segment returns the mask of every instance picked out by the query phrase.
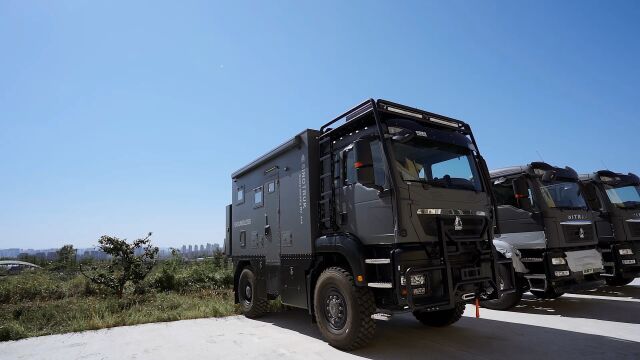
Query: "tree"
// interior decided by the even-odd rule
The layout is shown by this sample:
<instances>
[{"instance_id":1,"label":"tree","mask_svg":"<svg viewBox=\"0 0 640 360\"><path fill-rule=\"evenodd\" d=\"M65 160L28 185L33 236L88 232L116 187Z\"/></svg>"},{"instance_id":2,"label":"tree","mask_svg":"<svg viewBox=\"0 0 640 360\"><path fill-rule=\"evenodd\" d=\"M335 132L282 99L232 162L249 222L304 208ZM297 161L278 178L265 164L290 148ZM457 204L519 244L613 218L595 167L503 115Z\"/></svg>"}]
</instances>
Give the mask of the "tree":
<instances>
[{"instance_id":1,"label":"tree","mask_svg":"<svg viewBox=\"0 0 640 360\"><path fill-rule=\"evenodd\" d=\"M54 268L61 270L68 270L75 269L76 263L76 250L73 246L68 244L60 248L57 252L57 259L55 265L54 263Z\"/></svg>"},{"instance_id":2,"label":"tree","mask_svg":"<svg viewBox=\"0 0 640 360\"><path fill-rule=\"evenodd\" d=\"M152 234L151 232L144 238L140 238L129 244L126 239L103 235L99 240L99 248L105 253L112 256L106 267L91 266L89 271L85 272L86 268L81 266L82 273L94 283L105 286L111 289L116 293L118 297L122 297L126 285L129 281L135 285L144 280L155 264L159 250L158 247L152 246L150 238Z\"/></svg>"}]
</instances>

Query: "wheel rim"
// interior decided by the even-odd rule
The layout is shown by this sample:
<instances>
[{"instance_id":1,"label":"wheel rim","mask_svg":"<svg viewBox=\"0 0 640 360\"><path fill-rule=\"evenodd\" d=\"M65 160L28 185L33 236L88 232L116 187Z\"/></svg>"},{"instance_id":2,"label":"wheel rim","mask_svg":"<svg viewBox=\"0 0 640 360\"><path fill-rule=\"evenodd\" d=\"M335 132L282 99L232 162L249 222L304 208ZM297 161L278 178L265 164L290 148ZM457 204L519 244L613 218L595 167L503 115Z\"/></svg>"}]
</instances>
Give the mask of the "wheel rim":
<instances>
[{"instance_id":1,"label":"wheel rim","mask_svg":"<svg viewBox=\"0 0 640 360\"><path fill-rule=\"evenodd\" d=\"M247 277L242 277L240 283L240 285L238 289L239 291L238 292L244 306L247 307L251 305L252 297L253 292L251 283Z\"/></svg>"},{"instance_id":2,"label":"wheel rim","mask_svg":"<svg viewBox=\"0 0 640 360\"><path fill-rule=\"evenodd\" d=\"M324 304L324 314L326 322L331 330L338 331L343 329L347 321L347 309L346 302L342 294L336 288L332 288L326 293Z\"/></svg>"}]
</instances>

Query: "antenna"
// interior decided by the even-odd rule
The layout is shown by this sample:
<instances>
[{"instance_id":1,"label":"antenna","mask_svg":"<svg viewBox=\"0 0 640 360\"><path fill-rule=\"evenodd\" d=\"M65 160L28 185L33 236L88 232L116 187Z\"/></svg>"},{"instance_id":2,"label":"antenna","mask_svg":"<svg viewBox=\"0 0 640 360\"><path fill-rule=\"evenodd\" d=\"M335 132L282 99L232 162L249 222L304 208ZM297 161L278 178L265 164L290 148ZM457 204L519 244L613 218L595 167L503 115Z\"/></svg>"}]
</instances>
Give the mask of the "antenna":
<instances>
[{"instance_id":1,"label":"antenna","mask_svg":"<svg viewBox=\"0 0 640 360\"><path fill-rule=\"evenodd\" d=\"M609 168L602 159L600 160L602 164L603 165L605 170L610 170Z\"/></svg>"},{"instance_id":2,"label":"antenna","mask_svg":"<svg viewBox=\"0 0 640 360\"><path fill-rule=\"evenodd\" d=\"M542 162L545 162L542 156L538 150L536 150L536 152L538 156Z\"/></svg>"}]
</instances>

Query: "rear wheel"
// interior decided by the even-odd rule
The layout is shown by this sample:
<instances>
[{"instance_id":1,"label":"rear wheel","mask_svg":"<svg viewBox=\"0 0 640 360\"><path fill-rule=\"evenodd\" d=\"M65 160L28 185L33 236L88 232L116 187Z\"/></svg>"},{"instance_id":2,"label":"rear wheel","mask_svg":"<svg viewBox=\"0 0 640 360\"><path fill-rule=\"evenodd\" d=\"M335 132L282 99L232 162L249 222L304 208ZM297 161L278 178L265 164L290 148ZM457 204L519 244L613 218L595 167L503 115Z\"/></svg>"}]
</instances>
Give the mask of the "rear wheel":
<instances>
[{"instance_id":1,"label":"rear wheel","mask_svg":"<svg viewBox=\"0 0 640 360\"><path fill-rule=\"evenodd\" d=\"M616 277L606 277L605 280L608 286L623 286L627 285L632 282L635 278L626 278L619 275L614 276Z\"/></svg>"},{"instance_id":2,"label":"rear wheel","mask_svg":"<svg viewBox=\"0 0 640 360\"><path fill-rule=\"evenodd\" d=\"M331 346L344 350L354 350L367 344L373 336L375 331L375 323L371 316L375 311L375 302L373 294L370 289L355 286L352 275L341 267L332 267L325 270L319 277L316 284L314 296L314 311L317 323L321 333Z\"/></svg>"},{"instance_id":3,"label":"rear wheel","mask_svg":"<svg viewBox=\"0 0 640 360\"><path fill-rule=\"evenodd\" d=\"M560 297L565 293L561 292L557 292L552 288L551 288L544 291L534 290L530 290L531 293L536 297L540 299L555 299Z\"/></svg>"},{"instance_id":4,"label":"rear wheel","mask_svg":"<svg viewBox=\"0 0 640 360\"><path fill-rule=\"evenodd\" d=\"M425 325L437 327L443 327L448 326L458 321L462 316L464 312L465 308L465 303L458 302L453 309L437 311L428 312L424 311L414 311L413 314L415 318Z\"/></svg>"},{"instance_id":5,"label":"rear wheel","mask_svg":"<svg viewBox=\"0 0 640 360\"><path fill-rule=\"evenodd\" d=\"M243 268L238 281L237 292L238 299L243 313L247 318L256 318L261 316L268 312L268 300L259 298L255 290L256 288L256 277L251 267Z\"/></svg>"}]
</instances>

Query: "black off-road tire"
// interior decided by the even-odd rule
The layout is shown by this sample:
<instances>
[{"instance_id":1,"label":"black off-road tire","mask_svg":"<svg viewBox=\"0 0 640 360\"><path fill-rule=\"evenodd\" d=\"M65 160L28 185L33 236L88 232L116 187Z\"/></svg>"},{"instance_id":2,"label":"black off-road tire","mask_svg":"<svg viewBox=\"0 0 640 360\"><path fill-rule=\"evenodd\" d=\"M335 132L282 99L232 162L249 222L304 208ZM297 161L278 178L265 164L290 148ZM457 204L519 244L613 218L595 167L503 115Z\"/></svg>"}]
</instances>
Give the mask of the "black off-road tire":
<instances>
[{"instance_id":1,"label":"black off-road tire","mask_svg":"<svg viewBox=\"0 0 640 360\"><path fill-rule=\"evenodd\" d=\"M616 277L605 277L605 280L608 286L623 286L627 285L632 282L636 278L628 278L622 277L619 275L614 276Z\"/></svg>"},{"instance_id":2,"label":"black off-road tire","mask_svg":"<svg viewBox=\"0 0 640 360\"><path fill-rule=\"evenodd\" d=\"M376 325L371 316L376 310L375 301L372 291L365 287L356 287L352 275L344 269L339 267L330 267L323 271L317 280L314 293L314 313L320 332L330 345L342 350L350 351L365 346L374 336ZM331 313L332 309L336 314Z\"/></svg>"},{"instance_id":3,"label":"black off-road tire","mask_svg":"<svg viewBox=\"0 0 640 360\"><path fill-rule=\"evenodd\" d=\"M552 288L551 288L544 291L534 290L530 290L531 293L536 297L540 299L548 300L555 299L560 297L565 294L562 292L557 292Z\"/></svg>"},{"instance_id":4,"label":"black off-road tire","mask_svg":"<svg viewBox=\"0 0 640 360\"><path fill-rule=\"evenodd\" d=\"M498 299L487 300L481 301L481 306L488 309L505 311L510 309L514 307L521 301L523 293L520 289L516 289L515 292L504 294Z\"/></svg>"},{"instance_id":5,"label":"black off-road tire","mask_svg":"<svg viewBox=\"0 0 640 360\"><path fill-rule=\"evenodd\" d=\"M423 324L429 326L439 327L443 327L451 325L459 320L462 316L464 312L465 308L465 303L461 302L458 302L453 309L437 311L428 312L424 311L414 311L413 316Z\"/></svg>"},{"instance_id":6,"label":"black off-road tire","mask_svg":"<svg viewBox=\"0 0 640 360\"><path fill-rule=\"evenodd\" d=\"M267 299L258 298L255 291L256 287L256 276L251 267L245 267L242 271L238 279L237 294L242 313L248 318L257 318L268 312L269 307L269 303ZM247 286L250 286L250 291L247 291Z\"/></svg>"}]
</instances>

